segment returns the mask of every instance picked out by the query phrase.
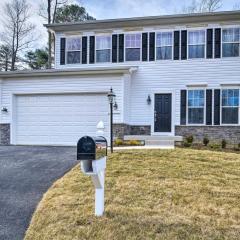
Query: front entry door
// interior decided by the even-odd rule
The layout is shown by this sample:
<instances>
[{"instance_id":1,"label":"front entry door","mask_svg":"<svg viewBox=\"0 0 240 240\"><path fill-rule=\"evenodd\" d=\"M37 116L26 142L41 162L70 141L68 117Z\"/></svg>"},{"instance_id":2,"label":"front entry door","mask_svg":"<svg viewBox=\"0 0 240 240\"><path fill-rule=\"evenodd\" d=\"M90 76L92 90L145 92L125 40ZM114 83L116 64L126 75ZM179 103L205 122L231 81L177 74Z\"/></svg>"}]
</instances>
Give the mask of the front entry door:
<instances>
[{"instance_id":1,"label":"front entry door","mask_svg":"<svg viewBox=\"0 0 240 240\"><path fill-rule=\"evenodd\" d=\"M155 98L154 121L154 131L157 132L171 132L172 110L172 94L155 94Z\"/></svg>"}]
</instances>

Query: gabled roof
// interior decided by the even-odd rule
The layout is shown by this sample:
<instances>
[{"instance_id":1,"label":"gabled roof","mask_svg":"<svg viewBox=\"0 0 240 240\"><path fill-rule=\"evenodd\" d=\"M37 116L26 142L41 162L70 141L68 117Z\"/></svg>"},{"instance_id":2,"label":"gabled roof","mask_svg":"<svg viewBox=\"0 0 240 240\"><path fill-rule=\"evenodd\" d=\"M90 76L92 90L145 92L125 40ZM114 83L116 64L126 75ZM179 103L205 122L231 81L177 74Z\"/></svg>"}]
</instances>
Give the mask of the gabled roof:
<instances>
[{"instance_id":1,"label":"gabled roof","mask_svg":"<svg viewBox=\"0 0 240 240\"><path fill-rule=\"evenodd\" d=\"M82 22L69 23L49 24L43 25L50 30L55 32L82 31L87 31L103 29L121 28L136 27L143 27L161 25L178 25L204 23L214 23L226 21L235 21L240 22L240 11L225 11L221 12L204 13L182 14L171 15L155 16L143 17L125 18L116 19L98 20L94 20Z\"/></svg>"}]
</instances>

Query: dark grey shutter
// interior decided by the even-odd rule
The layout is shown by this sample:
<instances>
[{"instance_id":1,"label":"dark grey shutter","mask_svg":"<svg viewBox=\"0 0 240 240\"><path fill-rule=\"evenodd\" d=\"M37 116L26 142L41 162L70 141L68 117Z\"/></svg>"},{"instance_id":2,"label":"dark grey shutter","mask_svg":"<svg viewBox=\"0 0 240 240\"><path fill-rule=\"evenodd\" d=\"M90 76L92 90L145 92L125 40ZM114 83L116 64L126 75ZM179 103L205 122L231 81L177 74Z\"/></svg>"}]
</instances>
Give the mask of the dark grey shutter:
<instances>
[{"instance_id":1,"label":"dark grey shutter","mask_svg":"<svg viewBox=\"0 0 240 240\"><path fill-rule=\"evenodd\" d=\"M212 125L212 91L211 89L207 89L206 92L206 125Z\"/></svg>"},{"instance_id":2,"label":"dark grey shutter","mask_svg":"<svg viewBox=\"0 0 240 240\"><path fill-rule=\"evenodd\" d=\"M187 30L183 30L182 32L181 30L181 59L183 60L187 59Z\"/></svg>"},{"instance_id":3,"label":"dark grey shutter","mask_svg":"<svg viewBox=\"0 0 240 240\"><path fill-rule=\"evenodd\" d=\"M182 125L186 125L186 121L187 105L187 90L181 90L181 100L180 115L180 124Z\"/></svg>"},{"instance_id":4,"label":"dark grey shutter","mask_svg":"<svg viewBox=\"0 0 240 240\"><path fill-rule=\"evenodd\" d=\"M116 34L112 35L112 62L115 63L117 62L117 52L118 48L117 44L118 40L117 41L118 36L119 35Z\"/></svg>"},{"instance_id":5,"label":"dark grey shutter","mask_svg":"<svg viewBox=\"0 0 240 240\"><path fill-rule=\"evenodd\" d=\"M123 62L124 60L124 34L119 34L119 50L118 54L119 62Z\"/></svg>"},{"instance_id":6,"label":"dark grey shutter","mask_svg":"<svg viewBox=\"0 0 240 240\"><path fill-rule=\"evenodd\" d=\"M66 38L61 38L60 41L60 65L65 65L65 54L66 50L65 52L66 44Z\"/></svg>"},{"instance_id":7,"label":"dark grey shutter","mask_svg":"<svg viewBox=\"0 0 240 240\"><path fill-rule=\"evenodd\" d=\"M87 64L87 36L83 36L85 37L82 37L82 64Z\"/></svg>"},{"instance_id":8,"label":"dark grey shutter","mask_svg":"<svg viewBox=\"0 0 240 240\"><path fill-rule=\"evenodd\" d=\"M90 46L89 59L89 63L93 64L94 62L95 64L95 36L90 36Z\"/></svg>"},{"instance_id":9,"label":"dark grey shutter","mask_svg":"<svg viewBox=\"0 0 240 240\"><path fill-rule=\"evenodd\" d=\"M174 60L179 60L180 56L180 31L174 31Z\"/></svg>"},{"instance_id":10,"label":"dark grey shutter","mask_svg":"<svg viewBox=\"0 0 240 240\"><path fill-rule=\"evenodd\" d=\"M148 33L142 33L142 61L147 61L148 59Z\"/></svg>"},{"instance_id":11,"label":"dark grey shutter","mask_svg":"<svg viewBox=\"0 0 240 240\"><path fill-rule=\"evenodd\" d=\"M218 28L216 29L215 30L215 58L220 58L221 56L221 30L222 29Z\"/></svg>"},{"instance_id":12,"label":"dark grey shutter","mask_svg":"<svg viewBox=\"0 0 240 240\"><path fill-rule=\"evenodd\" d=\"M207 58L213 58L213 29L207 29Z\"/></svg>"},{"instance_id":13,"label":"dark grey shutter","mask_svg":"<svg viewBox=\"0 0 240 240\"><path fill-rule=\"evenodd\" d=\"M149 61L155 61L155 32L151 32L150 34L149 45Z\"/></svg>"},{"instance_id":14,"label":"dark grey shutter","mask_svg":"<svg viewBox=\"0 0 240 240\"><path fill-rule=\"evenodd\" d=\"M220 89L215 89L214 92L214 125L220 125Z\"/></svg>"}]
</instances>

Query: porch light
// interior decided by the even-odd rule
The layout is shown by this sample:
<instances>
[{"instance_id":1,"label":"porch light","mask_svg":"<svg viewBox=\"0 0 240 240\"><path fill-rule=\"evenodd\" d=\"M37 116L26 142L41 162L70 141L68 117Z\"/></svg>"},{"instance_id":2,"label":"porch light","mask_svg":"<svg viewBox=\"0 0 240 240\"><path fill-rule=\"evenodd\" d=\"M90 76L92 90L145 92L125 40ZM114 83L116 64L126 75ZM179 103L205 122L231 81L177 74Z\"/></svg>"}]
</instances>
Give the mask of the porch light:
<instances>
[{"instance_id":1,"label":"porch light","mask_svg":"<svg viewBox=\"0 0 240 240\"><path fill-rule=\"evenodd\" d=\"M150 105L152 100L151 99L150 95L148 95L147 100L147 104Z\"/></svg>"},{"instance_id":2,"label":"porch light","mask_svg":"<svg viewBox=\"0 0 240 240\"><path fill-rule=\"evenodd\" d=\"M5 107L4 107L0 110L3 112L7 113L8 111L9 110Z\"/></svg>"}]
</instances>

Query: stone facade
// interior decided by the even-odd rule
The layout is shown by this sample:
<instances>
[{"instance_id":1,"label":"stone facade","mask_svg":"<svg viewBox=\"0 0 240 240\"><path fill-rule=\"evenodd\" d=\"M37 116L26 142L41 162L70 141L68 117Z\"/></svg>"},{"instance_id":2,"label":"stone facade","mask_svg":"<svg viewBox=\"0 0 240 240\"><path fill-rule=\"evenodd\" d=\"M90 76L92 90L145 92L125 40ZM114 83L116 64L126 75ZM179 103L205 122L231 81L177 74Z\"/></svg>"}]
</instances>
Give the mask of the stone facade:
<instances>
[{"instance_id":1,"label":"stone facade","mask_svg":"<svg viewBox=\"0 0 240 240\"><path fill-rule=\"evenodd\" d=\"M113 132L114 138L123 138L125 134L126 135L150 135L151 133L151 126L145 125L147 126L138 126L123 124L114 124L113 127Z\"/></svg>"},{"instance_id":2,"label":"stone facade","mask_svg":"<svg viewBox=\"0 0 240 240\"><path fill-rule=\"evenodd\" d=\"M221 142L224 138L228 143L232 144L236 144L240 143L240 126L176 126L175 131L175 135L185 137L190 135L194 136L194 141L198 142L202 142L203 138L206 137L211 141L217 142Z\"/></svg>"},{"instance_id":3,"label":"stone facade","mask_svg":"<svg viewBox=\"0 0 240 240\"><path fill-rule=\"evenodd\" d=\"M10 124L0 124L0 145L10 145Z\"/></svg>"}]
</instances>

